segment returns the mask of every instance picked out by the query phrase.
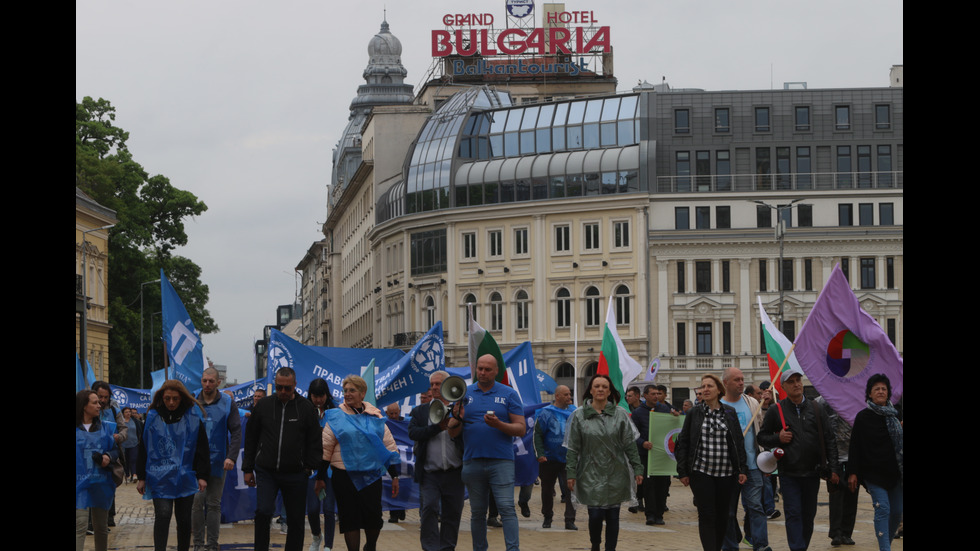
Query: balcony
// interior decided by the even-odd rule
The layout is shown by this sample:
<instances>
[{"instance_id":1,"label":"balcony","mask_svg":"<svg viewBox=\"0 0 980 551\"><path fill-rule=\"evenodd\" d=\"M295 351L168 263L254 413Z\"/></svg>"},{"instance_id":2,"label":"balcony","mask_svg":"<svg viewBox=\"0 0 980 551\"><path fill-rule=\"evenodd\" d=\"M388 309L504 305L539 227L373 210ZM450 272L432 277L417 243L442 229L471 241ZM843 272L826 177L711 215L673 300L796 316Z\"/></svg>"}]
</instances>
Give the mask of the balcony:
<instances>
[{"instance_id":1,"label":"balcony","mask_svg":"<svg viewBox=\"0 0 980 551\"><path fill-rule=\"evenodd\" d=\"M704 193L727 192L772 191L799 191L857 189L902 189L904 184L904 171L886 171L888 172L804 173L774 174L697 175L679 176L662 176L657 178L657 193Z\"/></svg>"}]
</instances>

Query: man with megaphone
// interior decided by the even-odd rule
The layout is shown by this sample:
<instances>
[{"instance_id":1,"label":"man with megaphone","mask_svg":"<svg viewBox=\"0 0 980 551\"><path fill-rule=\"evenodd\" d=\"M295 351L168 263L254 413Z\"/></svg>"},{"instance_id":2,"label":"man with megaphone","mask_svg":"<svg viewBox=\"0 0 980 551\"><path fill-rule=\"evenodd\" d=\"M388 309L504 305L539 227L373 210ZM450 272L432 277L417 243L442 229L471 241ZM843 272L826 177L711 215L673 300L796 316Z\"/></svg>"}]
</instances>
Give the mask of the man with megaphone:
<instances>
[{"instance_id":1,"label":"man with megaphone","mask_svg":"<svg viewBox=\"0 0 980 551\"><path fill-rule=\"evenodd\" d=\"M439 551L455 549L464 498L464 488L461 478L463 455L463 436L451 437L449 431L450 427L458 427L460 420L453 417L449 411L454 402L466 395L466 383L459 377L450 377L446 371L436 371L429 376L432 401L414 409L409 427L409 436L415 443L414 449L415 465L414 480L419 484L421 497L420 522L420 541L423 551ZM440 504L441 508L441 527L440 522Z\"/></svg>"}]
</instances>

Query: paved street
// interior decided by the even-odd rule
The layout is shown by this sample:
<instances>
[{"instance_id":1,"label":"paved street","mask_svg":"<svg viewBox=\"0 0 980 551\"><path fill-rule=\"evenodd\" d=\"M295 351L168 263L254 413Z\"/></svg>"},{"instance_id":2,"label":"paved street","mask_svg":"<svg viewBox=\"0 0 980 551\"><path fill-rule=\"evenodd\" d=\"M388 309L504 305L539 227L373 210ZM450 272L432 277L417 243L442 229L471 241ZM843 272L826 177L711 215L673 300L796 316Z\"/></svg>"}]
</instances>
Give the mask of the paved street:
<instances>
[{"instance_id":1,"label":"paved street","mask_svg":"<svg viewBox=\"0 0 980 551\"><path fill-rule=\"evenodd\" d=\"M621 529L618 550L696 551L700 549L697 526L697 513L692 503L691 491L674 479L668 503L670 510L665 516L666 526L646 526L642 514L630 514L624 506L621 515ZM117 526L111 529L108 548L122 550L152 549L153 506L151 502L141 500L133 484L125 484L117 490ZM531 518L519 517L521 546L525 551L548 550L586 550L590 548L587 530L587 513L580 508L577 517L578 532L564 531L562 522L556 520L552 529L541 529L540 492L536 485L531 502ZM407 551L420 549L418 509L407 511L407 520L396 524L386 523L378 544L378 551ZM861 490L857 522L853 538L858 545L838 548L844 551L872 551L877 549L872 522L873 511L869 496ZM226 551L252 549L253 524L247 521L221 527L221 550ZM828 526L827 493L820 494L815 533L809 549L815 550L833 549L827 536ZM783 517L768 522L770 543L774 550L787 550ZM472 549L469 531L469 504L464 507L458 550ZM504 549L502 529L489 528L488 535L491 549ZM281 549L286 537L273 528L272 549ZM176 526L172 523L168 549L176 549ZM343 550L343 537L337 533L334 550ZM903 550L903 539L894 541L893 550ZM94 549L93 537L87 537L86 550ZM307 530L305 551L311 538Z\"/></svg>"}]
</instances>

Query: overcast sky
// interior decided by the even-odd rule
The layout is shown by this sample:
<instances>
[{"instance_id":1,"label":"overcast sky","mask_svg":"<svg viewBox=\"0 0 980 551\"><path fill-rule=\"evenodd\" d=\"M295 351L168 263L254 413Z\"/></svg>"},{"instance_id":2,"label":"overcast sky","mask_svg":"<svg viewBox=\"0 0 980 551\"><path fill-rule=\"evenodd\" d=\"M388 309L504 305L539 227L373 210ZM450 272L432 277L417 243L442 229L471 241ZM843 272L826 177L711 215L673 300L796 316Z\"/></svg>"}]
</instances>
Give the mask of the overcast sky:
<instances>
[{"instance_id":1,"label":"overcast sky","mask_svg":"<svg viewBox=\"0 0 980 551\"><path fill-rule=\"evenodd\" d=\"M174 186L192 192L207 204L210 210L186 225L190 244L178 252L199 264L212 295L208 307L222 331L204 337L205 351L215 363L229 365L229 379L252 379L252 343L274 320L276 305L292 303L297 290L293 271L312 242L321 239L332 151L346 124L350 105L367 63L367 43L379 29L386 1L360 0L356 2L236 0L128 2L76 1L76 102L87 96L107 98L117 110L117 125L130 132L129 150L150 174L165 174ZM890 66L903 63L903 4L892 0L661 0L649 1L605 0L601 2L566 2L566 10L591 10L598 24L610 26L619 89L626 92L642 79L657 84L664 76L674 88L751 90L781 88L783 82L807 81L809 88L887 87ZM464 11L493 14L499 27L504 23L504 0L387 2L390 31L401 41L408 82L418 88L431 66L430 30L442 28L442 15Z\"/></svg>"}]
</instances>

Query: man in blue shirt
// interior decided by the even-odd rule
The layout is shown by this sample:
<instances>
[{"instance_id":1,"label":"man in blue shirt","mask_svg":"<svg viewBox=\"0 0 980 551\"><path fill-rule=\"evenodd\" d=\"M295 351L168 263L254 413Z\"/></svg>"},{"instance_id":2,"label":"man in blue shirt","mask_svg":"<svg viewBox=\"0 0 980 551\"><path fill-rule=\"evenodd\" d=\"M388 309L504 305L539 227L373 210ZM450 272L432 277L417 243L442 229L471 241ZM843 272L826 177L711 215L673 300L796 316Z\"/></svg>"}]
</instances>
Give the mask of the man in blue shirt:
<instances>
[{"instance_id":1,"label":"man in blue shirt","mask_svg":"<svg viewBox=\"0 0 980 551\"><path fill-rule=\"evenodd\" d=\"M455 438L462 432L464 444L462 479L469 493L471 506L471 531L474 551L486 551L488 547L486 535L486 515L491 491L502 519L507 551L519 551L519 530L513 495L515 480L513 438L525 436L526 428L522 402L519 394L512 388L496 381L500 369L494 356L486 354L477 359L476 373L477 383L469 386L461 410L462 424L451 421L448 426L450 436Z\"/></svg>"},{"instance_id":2,"label":"man in blue shirt","mask_svg":"<svg viewBox=\"0 0 980 551\"><path fill-rule=\"evenodd\" d=\"M541 482L542 513L544 517L543 528L550 528L552 524L555 481L559 482L559 487L565 506L564 518L566 530L577 530L575 523L575 511L567 485L566 471L567 453L564 442L567 421L576 408L572 403L571 389L564 385L558 385L555 390L555 398L553 404L537 411L535 419L533 438Z\"/></svg>"}]
</instances>

